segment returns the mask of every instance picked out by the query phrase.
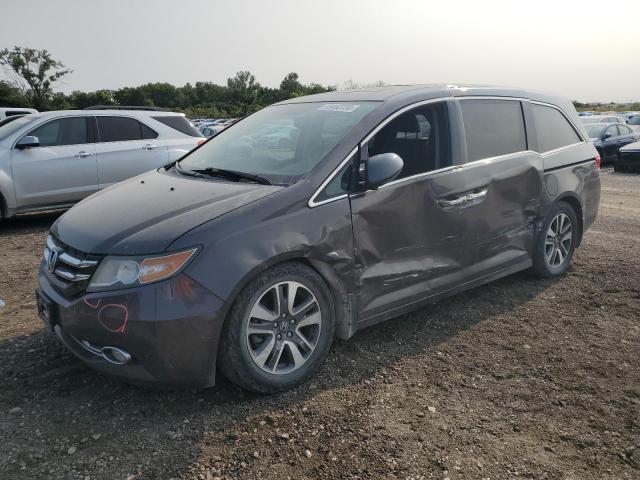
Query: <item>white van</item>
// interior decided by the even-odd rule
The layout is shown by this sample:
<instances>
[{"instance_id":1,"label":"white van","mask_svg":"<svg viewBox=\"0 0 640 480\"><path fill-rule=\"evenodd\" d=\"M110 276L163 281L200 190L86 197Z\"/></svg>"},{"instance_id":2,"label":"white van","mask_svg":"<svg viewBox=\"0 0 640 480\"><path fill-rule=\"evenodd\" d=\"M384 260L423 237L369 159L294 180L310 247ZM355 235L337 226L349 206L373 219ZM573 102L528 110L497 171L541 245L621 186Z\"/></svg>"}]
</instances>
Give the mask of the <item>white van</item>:
<instances>
[{"instance_id":1,"label":"white van","mask_svg":"<svg viewBox=\"0 0 640 480\"><path fill-rule=\"evenodd\" d=\"M22 108L4 107L0 107L0 121L12 116L22 115L29 114L38 113L37 109L29 108Z\"/></svg>"}]
</instances>

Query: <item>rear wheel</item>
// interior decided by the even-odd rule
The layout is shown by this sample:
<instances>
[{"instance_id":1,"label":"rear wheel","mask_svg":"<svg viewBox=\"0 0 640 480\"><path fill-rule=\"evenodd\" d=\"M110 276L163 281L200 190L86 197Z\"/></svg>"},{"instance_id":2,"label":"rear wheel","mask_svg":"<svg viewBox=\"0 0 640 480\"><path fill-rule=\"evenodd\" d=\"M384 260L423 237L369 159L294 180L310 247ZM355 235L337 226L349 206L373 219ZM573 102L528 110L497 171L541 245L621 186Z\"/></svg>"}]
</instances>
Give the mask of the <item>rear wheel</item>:
<instances>
[{"instance_id":1,"label":"rear wheel","mask_svg":"<svg viewBox=\"0 0 640 480\"><path fill-rule=\"evenodd\" d=\"M572 207L565 202L559 202L551 211L545 220L542 231L539 236L533 260L533 271L539 276L547 278L564 274L569 268L578 238L579 230L576 213Z\"/></svg>"},{"instance_id":2,"label":"rear wheel","mask_svg":"<svg viewBox=\"0 0 640 480\"><path fill-rule=\"evenodd\" d=\"M220 341L218 363L221 371L228 379L246 389L262 393L273 393L293 388L308 379L324 361L331 345L334 331L334 314L330 291L321 277L311 268L299 263L288 263L277 266L254 279L243 291L235 302L225 323Z\"/></svg>"}]
</instances>

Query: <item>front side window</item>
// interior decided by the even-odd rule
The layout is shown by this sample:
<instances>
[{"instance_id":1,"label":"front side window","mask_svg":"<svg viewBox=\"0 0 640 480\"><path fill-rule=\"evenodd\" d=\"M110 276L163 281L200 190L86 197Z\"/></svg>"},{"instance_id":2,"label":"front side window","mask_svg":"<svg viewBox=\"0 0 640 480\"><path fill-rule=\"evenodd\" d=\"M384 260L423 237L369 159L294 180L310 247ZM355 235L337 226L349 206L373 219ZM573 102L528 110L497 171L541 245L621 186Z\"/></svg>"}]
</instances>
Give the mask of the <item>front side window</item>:
<instances>
[{"instance_id":1,"label":"front side window","mask_svg":"<svg viewBox=\"0 0 640 480\"><path fill-rule=\"evenodd\" d=\"M439 102L416 108L401 115L391 121L374 136L368 143L368 151L369 157L377 154L388 153L397 153L403 160L403 169L397 178L404 178L451 166L451 158L449 146L449 133L445 102Z\"/></svg>"},{"instance_id":2,"label":"front side window","mask_svg":"<svg viewBox=\"0 0 640 480\"><path fill-rule=\"evenodd\" d=\"M617 125L612 125L608 127L605 132L605 135L608 134L613 137L616 136L618 136L618 130L616 126Z\"/></svg>"},{"instance_id":3,"label":"front side window","mask_svg":"<svg viewBox=\"0 0 640 480\"><path fill-rule=\"evenodd\" d=\"M562 113L555 108L536 104L532 104L531 108L537 136L538 146L538 151L542 153L550 151L581 142L580 138L573 127ZM590 138L598 138L592 136L596 131L601 130L601 126L594 125L592 128L587 128Z\"/></svg>"},{"instance_id":4,"label":"front side window","mask_svg":"<svg viewBox=\"0 0 640 480\"><path fill-rule=\"evenodd\" d=\"M96 116L100 141L101 142L127 141L138 140L157 137L157 133L147 127L143 130L143 125L136 119L128 117L106 116Z\"/></svg>"},{"instance_id":5,"label":"front side window","mask_svg":"<svg viewBox=\"0 0 640 480\"><path fill-rule=\"evenodd\" d=\"M640 125L640 115L635 115L630 118L627 123L630 125L634 125L635 126Z\"/></svg>"},{"instance_id":6,"label":"front side window","mask_svg":"<svg viewBox=\"0 0 640 480\"><path fill-rule=\"evenodd\" d=\"M87 117L71 117L54 120L46 123L36 128L26 135L38 137L41 147L59 146L81 144L89 143L88 134Z\"/></svg>"},{"instance_id":7,"label":"front side window","mask_svg":"<svg viewBox=\"0 0 640 480\"><path fill-rule=\"evenodd\" d=\"M262 176L275 184L290 184L304 176L323 160L326 156L364 116L378 106L379 102L334 103L311 102L276 105L263 109L215 135L212 139L180 161L180 168L190 170L201 170L209 168L230 170Z\"/></svg>"},{"instance_id":8,"label":"front side window","mask_svg":"<svg viewBox=\"0 0 640 480\"><path fill-rule=\"evenodd\" d=\"M619 124L618 127L619 136L620 135L629 135L632 133L632 129L629 127L628 126Z\"/></svg>"},{"instance_id":9,"label":"front side window","mask_svg":"<svg viewBox=\"0 0 640 480\"><path fill-rule=\"evenodd\" d=\"M460 100L469 162L527 150L527 141L522 108L520 101L508 100L482 100Z\"/></svg>"}]
</instances>

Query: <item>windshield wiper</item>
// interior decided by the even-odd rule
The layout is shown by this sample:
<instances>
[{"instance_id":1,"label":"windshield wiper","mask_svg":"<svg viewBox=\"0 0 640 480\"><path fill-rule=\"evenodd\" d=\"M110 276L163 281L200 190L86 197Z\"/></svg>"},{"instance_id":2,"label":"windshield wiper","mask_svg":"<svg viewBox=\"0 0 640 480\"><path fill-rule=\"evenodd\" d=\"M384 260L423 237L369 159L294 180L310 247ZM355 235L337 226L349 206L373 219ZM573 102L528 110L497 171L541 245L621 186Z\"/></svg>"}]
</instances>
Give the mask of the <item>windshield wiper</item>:
<instances>
[{"instance_id":1,"label":"windshield wiper","mask_svg":"<svg viewBox=\"0 0 640 480\"><path fill-rule=\"evenodd\" d=\"M224 177L237 180L249 180L253 182L265 185L271 185L271 182L266 178L259 175L243 172L233 170L221 169L212 167L208 167L203 169L195 169L191 170L182 168L177 161L176 165L176 169L181 173L194 176L205 177L215 176Z\"/></svg>"}]
</instances>

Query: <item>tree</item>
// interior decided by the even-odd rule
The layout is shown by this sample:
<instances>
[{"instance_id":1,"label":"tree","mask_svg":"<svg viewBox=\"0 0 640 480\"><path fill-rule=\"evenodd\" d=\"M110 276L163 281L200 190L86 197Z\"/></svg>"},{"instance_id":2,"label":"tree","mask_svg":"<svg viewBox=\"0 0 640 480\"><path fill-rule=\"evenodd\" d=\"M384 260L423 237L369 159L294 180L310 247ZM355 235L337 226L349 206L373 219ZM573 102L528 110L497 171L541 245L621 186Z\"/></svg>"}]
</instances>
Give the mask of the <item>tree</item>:
<instances>
[{"instance_id":1,"label":"tree","mask_svg":"<svg viewBox=\"0 0 640 480\"><path fill-rule=\"evenodd\" d=\"M42 109L53 93L53 85L63 77L73 71L68 69L59 61L53 59L47 50L39 50L15 46L12 50L6 49L0 51L0 65L12 84L22 92L34 108Z\"/></svg>"},{"instance_id":2,"label":"tree","mask_svg":"<svg viewBox=\"0 0 640 480\"><path fill-rule=\"evenodd\" d=\"M7 107L21 107L25 106L28 102L24 96L21 91L12 85L4 81L0 81L0 106Z\"/></svg>"},{"instance_id":3,"label":"tree","mask_svg":"<svg viewBox=\"0 0 640 480\"><path fill-rule=\"evenodd\" d=\"M280 91L282 99L286 99L303 95L304 93L304 89L303 85L299 81L299 77L297 73L291 72L285 76L280 85Z\"/></svg>"}]
</instances>

